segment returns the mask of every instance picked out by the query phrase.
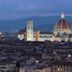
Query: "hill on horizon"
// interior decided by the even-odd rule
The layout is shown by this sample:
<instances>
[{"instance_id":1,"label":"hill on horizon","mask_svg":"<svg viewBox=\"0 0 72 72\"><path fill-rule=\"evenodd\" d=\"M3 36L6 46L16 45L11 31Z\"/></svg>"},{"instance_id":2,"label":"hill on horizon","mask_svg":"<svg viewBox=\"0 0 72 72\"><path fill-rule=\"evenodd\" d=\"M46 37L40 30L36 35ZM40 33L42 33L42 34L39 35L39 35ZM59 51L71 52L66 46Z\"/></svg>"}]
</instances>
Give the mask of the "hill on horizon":
<instances>
[{"instance_id":1,"label":"hill on horizon","mask_svg":"<svg viewBox=\"0 0 72 72\"><path fill-rule=\"evenodd\" d=\"M53 29L56 23L60 20L60 16L34 16L32 17L25 17L20 19L14 20L0 20L0 31L5 32L13 32L21 30L19 29L24 29L25 28L27 23L26 23L28 19L32 19L33 21L34 30L47 31L49 32L50 30L50 32L54 30ZM71 16L67 16L65 19L69 22L72 27L72 17Z\"/></svg>"}]
</instances>

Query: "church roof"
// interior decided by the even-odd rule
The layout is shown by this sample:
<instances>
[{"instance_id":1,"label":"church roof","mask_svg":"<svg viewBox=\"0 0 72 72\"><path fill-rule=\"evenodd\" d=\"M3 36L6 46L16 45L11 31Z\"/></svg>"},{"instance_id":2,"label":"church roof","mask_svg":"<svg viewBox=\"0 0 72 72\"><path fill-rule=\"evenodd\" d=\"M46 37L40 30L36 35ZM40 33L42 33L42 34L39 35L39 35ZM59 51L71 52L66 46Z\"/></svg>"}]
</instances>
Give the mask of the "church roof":
<instances>
[{"instance_id":1,"label":"church roof","mask_svg":"<svg viewBox=\"0 0 72 72\"><path fill-rule=\"evenodd\" d=\"M60 19L57 24L56 27L56 29L71 29L69 22L68 22L64 19Z\"/></svg>"},{"instance_id":2,"label":"church roof","mask_svg":"<svg viewBox=\"0 0 72 72\"><path fill-rule=\"evenodd\" d=\"M17 33L22 34L26 32L26 29L22 29Z\"/></svg>"},{"instance_id":3,"label":"church roof","mask_svg":"<svg viewBox=\"0 0 72 72\"><path fill-rule=\"evenodd\" d=\"M55 27L55 30L58 30L63 29L61 30L66 29L71 29L71 27L69 23L65 18L63 12L61 15L61 18L57 23Z\"/></svg>"}]
</instances>

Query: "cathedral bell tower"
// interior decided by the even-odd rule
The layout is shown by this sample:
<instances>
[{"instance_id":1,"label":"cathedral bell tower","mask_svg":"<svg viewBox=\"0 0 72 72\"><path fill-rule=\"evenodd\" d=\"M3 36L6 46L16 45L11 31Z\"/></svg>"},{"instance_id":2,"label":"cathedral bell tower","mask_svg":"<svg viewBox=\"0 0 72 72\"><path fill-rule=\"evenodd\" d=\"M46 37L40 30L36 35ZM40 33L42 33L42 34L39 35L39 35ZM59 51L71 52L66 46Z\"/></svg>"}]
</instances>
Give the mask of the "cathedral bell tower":
<instances>
[{"instance_id":1,"label":"cathedral bell tower","mask_svg":"<svg viewBox=\"0 0 72 72\"><path fill-rule=\"evenodd\" d=\"M27 37L27 41L33 41L33 21L32 20L28 20L27 23L27 27L26 31Z\"/></svg>"}]
</instances>

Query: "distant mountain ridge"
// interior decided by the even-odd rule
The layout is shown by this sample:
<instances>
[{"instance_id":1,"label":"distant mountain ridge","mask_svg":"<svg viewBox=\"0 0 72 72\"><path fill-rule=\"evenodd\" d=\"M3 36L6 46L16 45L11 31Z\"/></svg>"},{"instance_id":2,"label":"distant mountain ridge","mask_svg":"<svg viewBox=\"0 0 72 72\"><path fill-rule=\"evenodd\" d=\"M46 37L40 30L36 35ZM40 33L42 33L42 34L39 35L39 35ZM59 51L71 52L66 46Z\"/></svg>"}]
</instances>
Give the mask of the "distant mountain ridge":
<instances>
[{"instance_id":1,"label":"distant mountain ridge","mask_svg":"<svg viewBox=\"0 0 72 72\"><path fill-rule=\"evenodd\" d=\"M34 16L32 17L26 17L21 19L13 20L0 20L0 31L7 32L12 32L17 31L21 29L24 29L27 23L26 23L28 19L32 19L33 21L34 30L48 31L53 31L53 29L56 23L60 20L60 16ZM72 27L72 17L71 16L67 16L66 18L67 22L68 20L71 25Z\"/></svg>"}]
</instances>

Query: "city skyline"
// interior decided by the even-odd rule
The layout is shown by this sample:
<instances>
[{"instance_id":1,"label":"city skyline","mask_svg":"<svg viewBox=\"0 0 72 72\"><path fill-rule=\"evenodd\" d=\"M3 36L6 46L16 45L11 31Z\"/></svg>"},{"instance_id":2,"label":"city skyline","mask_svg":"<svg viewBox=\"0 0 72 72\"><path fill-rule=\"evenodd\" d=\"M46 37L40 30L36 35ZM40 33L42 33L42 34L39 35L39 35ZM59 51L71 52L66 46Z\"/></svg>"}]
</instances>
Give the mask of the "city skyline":
<instances>
[{"instance_id":1,"label":"city skyline","mask_svg":"<svg viewBox=\"0 0 72 72\"><path fill-rule=\"evenodd\" d=\"M0 0L0 72L72 72L72 0Z\"/></svg>"}]
</instances>

